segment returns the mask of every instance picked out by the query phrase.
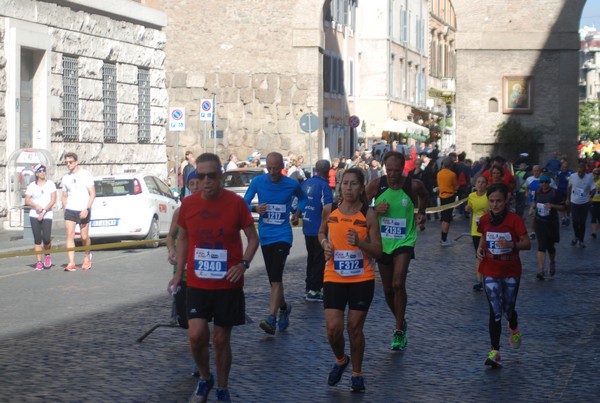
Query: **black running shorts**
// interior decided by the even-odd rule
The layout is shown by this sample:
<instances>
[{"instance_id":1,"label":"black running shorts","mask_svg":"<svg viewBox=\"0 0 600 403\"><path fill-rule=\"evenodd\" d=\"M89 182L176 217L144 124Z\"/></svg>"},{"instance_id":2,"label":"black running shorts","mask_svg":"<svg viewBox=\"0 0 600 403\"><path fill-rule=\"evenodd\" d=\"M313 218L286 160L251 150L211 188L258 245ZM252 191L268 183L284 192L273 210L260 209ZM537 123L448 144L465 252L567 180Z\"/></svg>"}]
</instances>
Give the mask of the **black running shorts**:
<instances>
[{"instance_id":1,"label":"black running shorts","mask_svg":"<svg viewBox=\"0 0 600 403\"><path fill-rule=\"evenodd\" d=\"M186 294L187 316L188 320L195 319L204 319L210 322L214 319L214 325L222 327L230 327L245 324L245 296L242 288L215 290L206 290L194 288L188 286L186 290Z\"/></svg>"}]
</instances>

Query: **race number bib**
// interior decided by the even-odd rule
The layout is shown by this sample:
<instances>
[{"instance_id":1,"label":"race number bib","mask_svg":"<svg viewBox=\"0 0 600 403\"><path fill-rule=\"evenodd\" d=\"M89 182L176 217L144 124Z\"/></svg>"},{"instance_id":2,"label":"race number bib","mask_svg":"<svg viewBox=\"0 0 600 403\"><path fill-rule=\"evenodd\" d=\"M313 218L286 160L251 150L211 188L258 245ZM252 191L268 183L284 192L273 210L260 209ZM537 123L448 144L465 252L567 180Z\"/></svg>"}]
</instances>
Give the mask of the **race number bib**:
<instances>
[{"instance_id":1,"label":"race number bib","mask_svg":"<svg viewBox=\"0 0 600 403\"><path fill-rule=\"evenodd\" d=\"M194 272L197 277L203 279L223 279L227 272L227 250L221 249L215 249L195 248L194 257Z\"/></svg>"},{"instance_id":2,"label":"race number bib","mask_svg":"<svg viewBox=\"0 0 600 403\"><path fill-rule=\"evenodd\" d=\"M404 239L406 236L406 219L399 219L388 217L382 217L381 226L381 234L382 238L393 239Z\"/></svg>"},{"instance_id":3,"label":"race number bib","mask_svg":"<svg viewBox=\"0 0 600 403\"><path fill-rule=\"evenodd\" d=\"M586 196L585 191L583 188L573 188L572 190L572 194L578 197L584 197Z\"/></svg>"},{"instance_id":4,"label":"race number bib","mask_svg":"<svg viewBox=\"0 0 600 403\"><path fill-rule=\"evenodd\" d=\"M334 270L340 275L344 277L360 275L364 273L364 261L362 252L359 250L334 250Z\"/></svg>"},{"instance_id":5,"label":"race number bib","mask_svg":"<svg viewBox=\"0 0 600 403\"><path fill-rule=\"evenodd\" d=\"M286 211L286 204L267 204L266 212L263 218L263 223L271 224L276 225L281 225L286 222L287 219L285 215Z\"/></svg>"},{"instance_id":6,"label":"race number bib","mask_svg":"<svg viewBox=\"0 0 600 403\"><path fill-rule=\"evenodd\" d=\"M541 217L546 217L550 215L550 209L546 208L544 203L537 203L536 207L538 215Z\"/></svg>"},{"instance_id":7,"label":"race number bib","mask_svg":"<svg viewBox=\"0 0 600 403\"><path fill-rule=\"evenodd\" d=\"M508 241L512 241L512 237L510 233L488 232L486 235L486 245L491 254L496 255L500 255L510 253L512 250L512 248L500 248L497 246L497 242L502 239L504 239Z\"/></svg>"}]
</instances>

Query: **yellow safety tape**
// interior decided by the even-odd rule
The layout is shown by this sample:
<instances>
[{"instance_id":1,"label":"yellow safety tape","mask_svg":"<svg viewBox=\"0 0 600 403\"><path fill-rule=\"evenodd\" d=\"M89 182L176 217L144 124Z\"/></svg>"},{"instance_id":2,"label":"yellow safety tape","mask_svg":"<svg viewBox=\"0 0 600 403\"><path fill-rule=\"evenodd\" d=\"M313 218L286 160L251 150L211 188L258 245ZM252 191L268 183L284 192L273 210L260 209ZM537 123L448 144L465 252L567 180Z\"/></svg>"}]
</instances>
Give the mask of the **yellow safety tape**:
<instances>
[{"instance_id":1,"label":"yellow safety tape","mask_svg":"<svg viewBox=\"0 0 600 403\"><path fill-rule=\"evenodd\" d=\"M462 204L468 200L468 198L463 198L465 199L458 200L452 203L441 206L427 208L426 210L426 214L436 213L453 208L454 208ZM415 209L415 213L417 213L417 209Z\"/></svg>"},{"instance_id":2,"label":"yellow safety tape","mask_svg":"<svg viewBox=\"0 0 600 403\"><path fill-rule=\"evenodd\" d=\"M52 254L63 253L70 251L101 250L115 248L122 248L140 246L157 242L160 244L166 243L166 239L161 239L157 241L153 240L125 241L92 245L88 247L84 246L81 246L69 248L56 248L48 250L38 251L19 251L7 253L0 253L0 259L16 257L34 256L43 253L48 253ZM459 206L461 204L467 201L467 198L465 198L443 206L431 207L426 209L426 214L436 213ZM415 209L415 213L417 213L417 209Z\"/></svg>"},{"instance_id":3,"label":"yellow safety tape","mask_svg":"<svg viewBox=\"0 0 600 403\"><path fill-rule=\"evenodd\" d=\"M70 251L101 250L115 248L122 248L136 246L140 246L157 242L160 244L164 244L167 239L162 239L158 240L150 240L128 241L108 243L86 246L81 246L69 248L64 247L62 248L56 248L40 251L19 251L0 254L0 259L15 257L34 256L38 254L47 253L53 254L64 253Z\"/></svg>"}]
</instances>

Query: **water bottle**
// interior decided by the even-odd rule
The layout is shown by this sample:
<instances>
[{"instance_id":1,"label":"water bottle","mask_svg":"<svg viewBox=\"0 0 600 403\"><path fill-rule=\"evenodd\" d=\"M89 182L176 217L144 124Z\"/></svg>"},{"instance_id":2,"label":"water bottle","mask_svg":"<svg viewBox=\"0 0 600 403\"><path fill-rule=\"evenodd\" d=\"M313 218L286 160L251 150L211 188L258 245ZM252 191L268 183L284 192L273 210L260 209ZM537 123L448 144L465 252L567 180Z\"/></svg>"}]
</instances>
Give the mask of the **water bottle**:
<instances>
[{"instance_id":1,"label":"water bottle","mask_svg":"<svg viewBox=\"0 0 600 403\"><path fill-rule=\"evenodd\" d=\"M181 286L180 285L174 286L176 285L171 285L169 289L170 291L172 296L174 296L181 290Z\"/></svg>"}]
</instances>

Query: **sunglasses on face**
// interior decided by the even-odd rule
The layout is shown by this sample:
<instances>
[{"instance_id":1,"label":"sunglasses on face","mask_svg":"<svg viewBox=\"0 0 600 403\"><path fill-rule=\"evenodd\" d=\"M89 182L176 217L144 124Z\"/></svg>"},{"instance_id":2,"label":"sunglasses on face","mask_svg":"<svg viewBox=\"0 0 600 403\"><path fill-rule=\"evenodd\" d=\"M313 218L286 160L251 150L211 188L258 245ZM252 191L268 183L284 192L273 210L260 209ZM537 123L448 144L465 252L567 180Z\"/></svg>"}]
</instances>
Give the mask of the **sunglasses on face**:
<instances>
[{"instance_id":1,"label":"sunglasses on face","mask_svg":"<svg viewBox=\"0 0 600 403\"><path fill-rule=\"evenodd\" d=\"M215 172L203 173L197 173L197 178L200 180L204 180L207 176L209 179L213 179L213 180L217 178L219 173L218 171L213 171Z\"/></svg>"},{"instance_id":2,"label":"sunglasses on face","mask_svg":"<svg viewBox=\"0 0 600 403\"><path fill-rule=\"evenodd\" d=\"M550 183L550 181L544 180L542 181L539 182L541 183Z\"/></svg>"},{"instance_id":3,"label":"sunglasses on face","mask_svg":"<svg viewBox=\"0 0 600 403\"><path fill-rule=\"evenodd\" d=\"M44 173L47 171L44 169L41 169L37 170L37 173Z\"/></svg>"},{"instance_id":4,"label":"sunglasses on face","mask_svg":"<svg viewBox=\"0 0 600 403\"><path fill-rule=\"evenodd\" d=\"M65 161L65 164L70 165L70 164L74 164L76 162L73 160L69 160L71 161Z\"/></svg>"}]
</instances>

